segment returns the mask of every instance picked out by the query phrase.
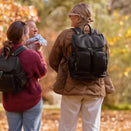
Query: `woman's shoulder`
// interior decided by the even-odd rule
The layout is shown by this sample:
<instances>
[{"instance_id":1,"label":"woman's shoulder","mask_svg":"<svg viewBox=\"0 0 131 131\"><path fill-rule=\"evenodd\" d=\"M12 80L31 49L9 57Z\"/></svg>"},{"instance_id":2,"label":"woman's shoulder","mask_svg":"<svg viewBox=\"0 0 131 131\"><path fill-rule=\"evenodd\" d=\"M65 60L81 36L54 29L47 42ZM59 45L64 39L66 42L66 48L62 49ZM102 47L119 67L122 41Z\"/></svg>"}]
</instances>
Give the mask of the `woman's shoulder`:
<instances>
[{"instance_id":1,"label":"woman's shoulder","mask_svg":"<svg viewBox=\"0 0 131 131\"><path fill-rule=\"evenodd\" d=\"M73 33L74 32L72 28L70 28L63 30L62 33Z\"/></svg>"},{"instance_id":2,"label":"woman's shoulder","mask_svg":"<svg viewBox=\"0 0 131 131\"><path fill-rule=\"evenodd\" d=\"M71 36L75 33L72 29L73 28L68 28L70 29L66 29L61 32L58 37L60 37L67 38Z\"/></svg>"},{"instance_id":3,"label":"woman's shoulder","mask_svg":"<svg viewBox=\"0 0 131 131\"><path fill-rule=\"evenodd\" d=\"M105 35L101 32L103 31L98 30L100 29L95 28L91 28L93 33L96 34L101 35L99 34Z\"/></svg>"},{"instance_id":4,"label":"woman's shoulder","mask_svg":"<svg viewBox=\"0 0 131 131\"><path fill-rule=\"evenodd\" d=\"M39 54L35 51L31 49L25 49L27 50L23 51L23 55L26 56L26 57L31 59L34 60L39 57Z\"/></svg>"}]
</instances>

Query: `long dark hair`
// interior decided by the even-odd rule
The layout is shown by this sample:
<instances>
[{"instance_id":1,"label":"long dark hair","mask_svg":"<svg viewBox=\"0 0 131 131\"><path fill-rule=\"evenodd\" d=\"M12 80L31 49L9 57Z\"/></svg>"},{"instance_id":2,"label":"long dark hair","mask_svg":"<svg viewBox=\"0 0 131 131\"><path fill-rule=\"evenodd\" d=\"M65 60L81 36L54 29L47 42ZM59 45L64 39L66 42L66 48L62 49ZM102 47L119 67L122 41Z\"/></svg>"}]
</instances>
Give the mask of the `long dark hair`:
<instances>
[{"instance_id":1,"label":"long dark hair","mask_svg":"<svg viewBox=\"0 0 131 131\"><path fill-rule=\"evenodd\" d=\"M26 27L26 23L25 23L21 21L16 21L12 23L9 27L7 31L7 36L8 40L14 42L12 43L17 44L21 39L24 33L25 35L26 33L26 29L27 31Z\"/></svg>"},{"instance_id":2,"label":"long dark hair","mask_svg":"<svg viewBox=\"0 0 131 131\"><path fill-rule=\"evenodd\" d=\"M26 34L28 30L26 29L28 29L28 25L25 23L21 21L16 21L12 23L9 27L7 31L7 36L8 40L7 40L3 43L4 49L6 49L7 50L8 48L8 52L10 52L14 45L19 43L24 33L25 34Z\"/></svg>"}]
</instances>

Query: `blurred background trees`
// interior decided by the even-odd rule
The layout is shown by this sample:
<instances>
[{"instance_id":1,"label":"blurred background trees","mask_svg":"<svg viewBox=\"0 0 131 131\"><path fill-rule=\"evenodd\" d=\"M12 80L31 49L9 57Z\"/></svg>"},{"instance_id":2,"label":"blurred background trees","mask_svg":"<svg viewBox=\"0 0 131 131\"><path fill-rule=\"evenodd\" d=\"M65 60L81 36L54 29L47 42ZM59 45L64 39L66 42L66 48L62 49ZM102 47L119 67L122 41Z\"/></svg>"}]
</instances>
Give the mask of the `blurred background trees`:
<instances>
[{"instance_id":1,"label":"blurred background trees","mask_svg":"<svg viewBox=\"0 0 131 131\"><path fill-rule=\"evenodd\" d=\"M92 0L88 0L88 3L92 6L93 10L93 17L95 21L91 26L101 31L106 37L109 43L110 48L109 71L115 87L117 92L111 95L107 96L104 103L109 106L114 105L123 104L128 103L126 104L131 104L131 60L130 61L131 55L131 14L130 16L131 7L130 0ZM68 17L68 14L74 5L80 2L87 2L86 0L41 0L11 0L0 0L0 11L1 9L0 18L0 44L6 38L5 33L10 23L15 20L19 19L23 20L32 19L37 21L37 25L41 34L46 38L48 42L48 46L43 48L43 52L45 57L48 64L48 56L54 42L57 36L63 29L70 28L70 21ZM52 69L48 66L48 72L47 76L43 78L40 82L43 88L43 97L48 100L48 94L52 89L52 85L55 80L56 74Z\"/></svg>"},{"instance_id":2,"label":"blurred background trees","mask_svg":"<svg viewBox=\"0 0 131 131\"><path fill-rule=\"evenodd\" d=\"M21 4L13 2L14 1L5 0L1 1L3 0L0 0L0 43L1 43L6 39L6 35L5 33L8 27L13 21L18 20L22 20L24 21L28 19L33 19L34 21L38 21L39 18L38 17L37 9L36 9L32 6L21 6Z\"/></svg>"}]
</instances>

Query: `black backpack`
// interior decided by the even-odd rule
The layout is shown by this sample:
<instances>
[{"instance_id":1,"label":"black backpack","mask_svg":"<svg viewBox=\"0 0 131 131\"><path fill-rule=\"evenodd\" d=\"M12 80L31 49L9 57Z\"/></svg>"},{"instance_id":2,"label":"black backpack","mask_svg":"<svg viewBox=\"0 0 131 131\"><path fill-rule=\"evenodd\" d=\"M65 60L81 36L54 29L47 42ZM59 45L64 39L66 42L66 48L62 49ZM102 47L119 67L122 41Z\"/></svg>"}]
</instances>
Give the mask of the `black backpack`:
<instances>
[{"instance_id":1,"label":"black backpack","mask_svg":"<svg viewBox=\"0 0 131 131\"><path fill-rule=\"evenodd\" d=\"M101 34L96 33L96 30L92 29L89 24L90 33L88 34L84 34L83 31L82 32L80 28L71 28L77 33L73 35L72 36L72 47L70 55L69 53L68 64L70 75L73 78L84 80L84 79L87 80L87 79L92 80L103 77L105 77L107 68L108 58L107 54L105 51L105 39L103 35Z\"/></svg>"},{"instance_id":2,"label":"black backpack","mask_svg":"<svg viewBox=\"0 0 131 131\"><path fill-rule=\"evenodd\" d=\"M23 46L18 47L6 60L5 58L5 54L3 50L0 57L0 91L5 92L12 92L10 93L16 92L20 92L26 85L28 81L28 80L25 75L25 73L21 67L19 59L17 56L19 54L26 49L27 49L26 47L22 45Z\"/></svg>"}]
</instances>

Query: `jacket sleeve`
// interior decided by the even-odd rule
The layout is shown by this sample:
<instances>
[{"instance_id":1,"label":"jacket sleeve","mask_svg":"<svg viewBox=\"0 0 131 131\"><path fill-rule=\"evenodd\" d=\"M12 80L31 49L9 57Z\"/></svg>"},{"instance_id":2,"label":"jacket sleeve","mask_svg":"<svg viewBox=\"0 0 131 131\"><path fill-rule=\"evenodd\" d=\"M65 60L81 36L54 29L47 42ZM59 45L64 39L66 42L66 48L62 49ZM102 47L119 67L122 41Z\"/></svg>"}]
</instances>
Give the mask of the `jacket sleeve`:
<instances>
[{"instance_id":1,"label":"jacket sleeve","mask_svg":"<svg viewBox=\"0 0 131 131\"><path fill-rule=\"evenodd\" d=\"M43 56L41 52L40 51L36 52L35 58L36 56L35 61L35 63L33 65L33 70L35 71L33 71L35 75L37 78L41 78L43 76L47 73L47 66Z\"/></svg>"},{"instance_id":2,"label":"jacket sleeve","mask_svg":"<svg viewBox=\"0 0 131 131\"><path fill-rule=\"evenodd\" d=\"M62 46L64 42L64 35L62 32L57 38L53 46L49 56L49 64L57 73L58 71L59 64L62 58L62 54L63 56L62 51Z\"/></svg>"},{"instance_id":3,"label":"jacket sleeve","mask_svg":"<svg viewBox=\"0 0 131 131\"><path fill-rule=\"evenodd\" d=\"M107 94L111 94L111 93L115 92L115 88L114 87L111 79L108 72L107 71L106 76L104 79L106 92Z\"/></svg>"}]
</instances>

